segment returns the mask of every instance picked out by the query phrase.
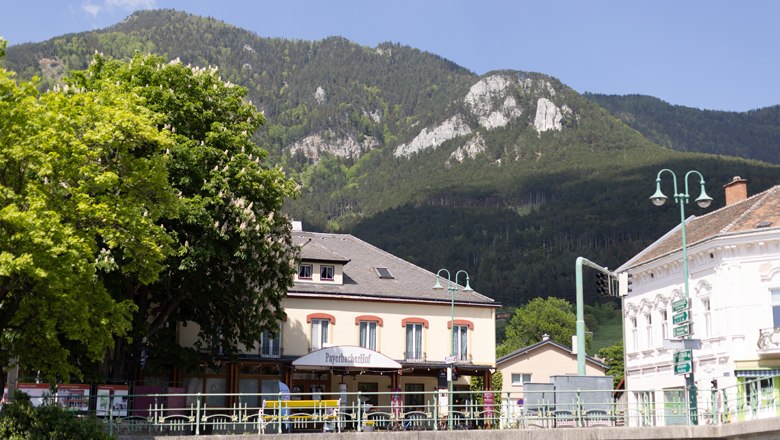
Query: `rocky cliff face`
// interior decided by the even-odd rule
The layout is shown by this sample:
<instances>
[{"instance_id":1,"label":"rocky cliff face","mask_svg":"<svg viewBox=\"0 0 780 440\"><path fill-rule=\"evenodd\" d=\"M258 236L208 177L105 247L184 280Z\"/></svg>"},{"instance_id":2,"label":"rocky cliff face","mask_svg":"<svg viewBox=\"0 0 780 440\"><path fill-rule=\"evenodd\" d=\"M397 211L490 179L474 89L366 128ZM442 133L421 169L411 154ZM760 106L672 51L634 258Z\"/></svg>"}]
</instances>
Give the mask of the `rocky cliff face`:
<instances>
[{"instance_id":1,"label":"rocky cliff face","mask_svg":"<svg viewBox=\"0 0 780 440\"><path fill-rule=\"evenodd\" d=\"M356 159L363 153L378 146L379 142L372 137L366 136L360 142L356 137L349 135L338 137L331 131L324 132L309 136L295 143L289 147L291 153L295 154L301 152L311 162L317 162L323 153L327 153L336 156Z\"/></svg>"},{"instance_id":2,"label":"rocky cliff face","mask_svg":"<svg viewBox=\"0 0 780 440\"><path fill-rule=\"evenodd\" d=\"M488 131L503 127L526 114L535 114L534 119L528 123L540 134L549 131L559 131L563 129L562 121L565 117L573 115L573 111L564 104L558 106L555 102L557 92L549 81L543 79L521 78L515 75L503 74L493 74L477 81L462 100L466 114L456 114L433 128L425 127L410 141L397 146L393 154L397 157L408 157L418 152L441 146L444 142L463 137L463 144L454 151L447 162L448 166L455 162L461 162L467 158L473 158L485 151L485 140L477 130L483 129ZM467 122L471 117L477 121L479 127L470 127ZM520 102L530 103L523 107Z\"/></svg>"},{"instance_id":3,"label":"rocky cliff face","mask_svg":"<svg viewBox=\"0 0 780 440\"><path fill-rule=\"evenodd\" d=\"M478 156L486 150L486 139L480 132L487 132L507 126L510 122L526 124L540 135L545 132L564 130L563 120L574 113L569 107L560 103L561 98L550 81L543 78L532 78L520 73L496 73L481 78L473 84L457 105L452 107L458 111L434 126L422 127L412 139L395 146L393 153L395 157L406 158L423 151L441 147L444 143L458 139L463 140L451 154L445 165L450 166ZM292 154L300 152L311 162L317 162L323 153L354 159L369 150L381 146L379 141L373 137L350 135L335 135L331 130L308 136L287 147ZM321 105L328 100L328 92L320 86L313 93L314 102ZM369 112L364 109L363 114L376 123L382 122L381 114L378 110Z\"/></svg>"}]
</instances>

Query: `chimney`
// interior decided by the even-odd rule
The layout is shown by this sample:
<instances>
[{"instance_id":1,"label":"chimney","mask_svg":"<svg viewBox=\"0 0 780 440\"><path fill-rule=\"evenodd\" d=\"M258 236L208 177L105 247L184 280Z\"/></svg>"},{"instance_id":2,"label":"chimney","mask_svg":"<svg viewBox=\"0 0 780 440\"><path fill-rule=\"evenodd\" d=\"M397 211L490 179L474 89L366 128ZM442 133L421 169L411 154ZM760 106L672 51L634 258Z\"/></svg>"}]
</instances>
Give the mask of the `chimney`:
<instances>
[{"instance_id":1,"label":"chimney","mask_svg":"<svg viewBox=\"0 0 780 440\"><path fill-rule=\"evenodd\" d=\"M747 192L747 180L743 179L738 176L734 176L732 181L724 185L726 205L730 205L746 199L748 197Z\"/></svg>"},{"instance_id":2,"label":"chimney","mask_svg":"<svg viewBox=\"0 0 780 440\"><path fill-rule=\"evenodd\" d=\"M542 337L542 341L546 341L550 339L550 336L549 335L545 333Z\"/></svg>"}]
</instances>

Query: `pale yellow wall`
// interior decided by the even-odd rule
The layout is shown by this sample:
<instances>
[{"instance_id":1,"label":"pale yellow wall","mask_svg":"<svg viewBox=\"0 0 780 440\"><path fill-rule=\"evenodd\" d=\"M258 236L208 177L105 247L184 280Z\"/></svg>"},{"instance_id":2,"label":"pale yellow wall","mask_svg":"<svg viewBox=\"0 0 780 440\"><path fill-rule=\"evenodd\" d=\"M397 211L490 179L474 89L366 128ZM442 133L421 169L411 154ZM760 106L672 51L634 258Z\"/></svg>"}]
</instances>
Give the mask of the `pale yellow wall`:
<instances>
[{"instance_id":1,"label":"pale yellow wall","mask_svg":"<svg viewBox=\"0 0 780 440\"><path fill-rule=\"evenodd\" d=\"M405 329L400 325L403 318L416 317L428 320L430 326L423 331L423 349L428 361L442 362L451 352L449 323L451 318L450 304L422 304L352 300L340 300L309 298L288 298L282 303L288 318L282 325L282 349L285 356L302 356L309 352L310 325L306 321L306 316L312 313L326 313L336 317L336 323L330 327L329 341L331 345L359 345L359 328L355 323L355 317L362 315L374 315L383 319L383 326L378 328L378 351L393 359L403 360L405 349ZM468 336L468 350L474 364L495 365L495 308L455 306L455 319L464 319L474 323L474 330L470 330ZM179 325L179 343L183 346L192 346L196 339L198 328L197 324L189 323L186 327ZM256 347L248 353L258 353L260 347Z\"/></svg>"},{"instance_id":2,"label":"pale yellow wall","mask_svg":"<svg viewBox=\"0 0 780 440\"><path fill-rule=\"evenodd\" d=\"M502 374L502 391L515 394L523 392L523 387L518 385L512 385L511 374L531 373L531 383L549 383L551 376L571 374L578 374L577 356L551 345L547 345L533 350L528 353L522 354L501 363L497 368ZM594 376L605 376L605 370L593 363L585 361L585 375ZM511 395L515 398L520 396Z\"/></svg>"},{"instance_id":3,"label":"pale yellow wall","mask_svg":"<svg viewBox=\"0 0 780 440\"><path fill-rule=\"evenodd\" d=\"M309 352L310 325L306 321L306 315L313 313L324 313L332 315L336 318L336 323L330 327L329 341L333 345L359 345L359 329L355 322L356 317L362 315L374 315L383 319L383 326L378 329L378 351L393 359L399 360L404 358L405 346L405 330L401 325L403 318L418 317L428 320L429 326L423 333L423 352L427 355L427 360L440 362L450 355L451 348L449 323L451 318L451 309L449 304L421 304L356 300L342 300L288 297L282 303L289 319L283 324L282 337L282 347L286 356L302 356ZM465 319L474 323L474 330L468 333L468 350L474 364L495 365L495 308L455 306L455 319Z\"/></svg>"}]
</instances>

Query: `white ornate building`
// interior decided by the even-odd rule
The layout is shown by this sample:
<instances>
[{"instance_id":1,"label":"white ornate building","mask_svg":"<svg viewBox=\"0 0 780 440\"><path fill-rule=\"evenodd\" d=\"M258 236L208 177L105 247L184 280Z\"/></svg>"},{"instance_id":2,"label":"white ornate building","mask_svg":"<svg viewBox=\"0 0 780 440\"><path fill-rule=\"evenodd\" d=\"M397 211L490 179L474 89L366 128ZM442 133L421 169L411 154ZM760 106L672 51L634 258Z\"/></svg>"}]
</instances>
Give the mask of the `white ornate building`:
<instances>
[{"instance_id":1,"label":"white ornate building","mask_svg":"<svg viewBox=\"0 0 780 440\"><path fill-rule=\"evenodd\" d=\"M699 217L691 216L686 220L689 275L689 313L691 338L701 340L701 347L692 351L692 368L698 392L699 423L706 423L715 411L719 417L735 417L739 419L764 416L756 409L779 399L780 380L774 377L780 374L780 185L748 198L746 181L736 177L726 187L726 206ZM683 271L681 253L681 229L679 225L619 268L617 272L631 274L631 290L623 299L626 387L633 424L687 424L689 419L686 397L684 368L675 370L673 342L675 327L685 326L672 321L682 321L680 312L671 305L684 297ZM776 404L767 410L774 416Z\"/></svg>"}]
</instances>

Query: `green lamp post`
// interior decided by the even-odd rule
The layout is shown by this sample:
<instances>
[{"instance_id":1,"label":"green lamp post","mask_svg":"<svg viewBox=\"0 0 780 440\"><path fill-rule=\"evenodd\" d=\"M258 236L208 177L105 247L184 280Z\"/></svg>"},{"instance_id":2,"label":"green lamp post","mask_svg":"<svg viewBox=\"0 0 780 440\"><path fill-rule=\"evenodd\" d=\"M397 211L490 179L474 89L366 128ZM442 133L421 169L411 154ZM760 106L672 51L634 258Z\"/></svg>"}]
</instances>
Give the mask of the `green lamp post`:
<instances>
[{"instance_id":1,"label":"green lamp post","mask_svg":"<svg viewBox=\"0 0 780 440\"><path fill-rule=\"evenodd\" d=\"M699 207L706 208L710 206L712 198L707 195L705 191L705 181L703 175L697 171L693 170L687 172L684 177L685 191L684 193L678 191L677 178L674 172L668 169L662 169L658 174L656 180L656 192L649 198L655 206L661 206L666 202L667 198L660 189L661 179L661 175L665 172L671 174L674 186L674 200L680 207L680 213L682 245L682 260L684 283L684 298L687 302L689 298L689 278L687 252L687 245L686 228L684 207L690 200L688 181L688 177L692 174L698 175L701 189L699 197L695 201ZM690 420L693 425L698 425L697 397L697 393L694 376L693 363L693 359L691 359L690 373L686 375L686 384L688 391L688 398L690 405ZM690 338L690 334L688 334L685 338Z\"/></svg>"},{"instance_id":2,"label":"green lamp post","mask_svg":"<svg viewBox=\"0 0 780 440\"><path fill-rule=\"evenodd\" d=\"M439 278L441 273L445 272L447 276L447 289L451 295L451 318L450 322L451 334L451 357L455 357L455 342L454 333L455 329L454 316L454 302L455 294L458 290L459 286L457 280L461 273L465 275L466 283L463 291L472 291L469 284L469 274L464 270L459 270L455 275L454 279L450 279L450 272L446 269L440 269L437 273L436 278L436 282L432 289L443 289ZM448 367L448 429L452 431L453 427L452 407L453 405L453 364L449 362Z\"/></svg>"}]
</instances>

